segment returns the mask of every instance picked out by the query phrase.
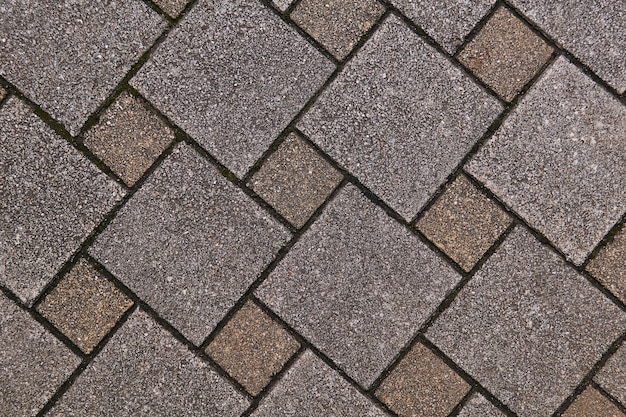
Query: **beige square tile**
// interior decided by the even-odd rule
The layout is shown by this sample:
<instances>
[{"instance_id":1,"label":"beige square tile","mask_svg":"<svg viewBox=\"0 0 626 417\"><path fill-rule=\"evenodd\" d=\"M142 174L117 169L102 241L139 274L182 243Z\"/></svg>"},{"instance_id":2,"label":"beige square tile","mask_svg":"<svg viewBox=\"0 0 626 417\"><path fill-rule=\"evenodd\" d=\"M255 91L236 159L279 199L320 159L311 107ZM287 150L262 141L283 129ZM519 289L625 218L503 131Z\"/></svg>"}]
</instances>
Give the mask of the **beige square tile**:
<instances>
[{"instance_id":1,"label":"beige square tile","mask_svg":"<svg viewBox=\"0 0 626 417\"><path fill-rule=\"evenodd\" d=\"M592 387L587 387L574 401L562 415L564 417L626 417L626 414L622 413L613 403L598 391Z\"/></svg>"}]
</instances>

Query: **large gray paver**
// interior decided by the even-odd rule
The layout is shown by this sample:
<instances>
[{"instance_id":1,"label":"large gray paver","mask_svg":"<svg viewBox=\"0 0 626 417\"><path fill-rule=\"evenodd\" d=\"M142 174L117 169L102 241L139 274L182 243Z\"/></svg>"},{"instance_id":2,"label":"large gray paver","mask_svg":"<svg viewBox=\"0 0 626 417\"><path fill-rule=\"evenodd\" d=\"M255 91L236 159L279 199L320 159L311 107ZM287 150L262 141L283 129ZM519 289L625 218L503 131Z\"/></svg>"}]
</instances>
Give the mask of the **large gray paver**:
<instances>
[{"instance_id":1,"label":"large gray paver","mask_svg":"<svg viewBox=\"0 0 626 417\"><path fill-rule=\"evenodd\" d=\"M375 406L337 373L308 349L302 355L286 373L268 395L262 401L252 417L297 416L302 417L317 417L321 416L334 417L354 416L371 417L384 417L388 415Z\"/></svg>"},{"instance_id":2,"label":"large gray paver","mask_svg":"<svg viewBox=\"0 0 626 417\"><path fill-rule=\"evenodd\" d=\"M462 277L458 274L405 228L387 216L384 211L372 203L354 186L348 185L328 205L320 217L300 239L257 291L257 295L280 316L334 361L362 386L369 386L413 335Z\"/></svg>"},{"instance_id":3,"label":"large gray paver","mask_svg":"<svg viewBox=\"0 0 626 417\"><path fill-rule=\"evenodd\" d=\"M415 34L395 16L390 16L350 62L299 123L299 128L324 150L405 218L411 219L456 167L502 109L498 101L479 88L473 81Z\"/></svg>"},{"instance_id":4,"label":"large gray paver","mask_svg":"<svg viewBox=\"0 0 626 417\"><path fill-rule=\"evenodd\" d=\"M105 215L122 197L123 192L120 186L110 179L38 118L27 105L13 97L0 108L0 197L0 282L28 303L32 302L47 283L79 247Z\"/></svg>"},{"instance_id":5,"label":"large gray paver","mask_svg":"<svg viewBox=\"0 0 626 417\"><path fill-rule=\"evenodd\" d=\"M483 396L479 394L475 393L464 406L460 413L457 415L460 417L505 417L505 414L497 408L491 403Z\"/></svg>"},{"instance_id":6,"label":"large gray paver","mask_svg":"<svg viewBox=\"0 0 626 417\"><path fill-rule=\"evenodd\" d=\"M426 334L444 353L521 417L548 417L564 401L611 344L626 328L626 315L557 255L534 238L530 232L522 226L518 226L459 294L453 303L436 321Z\"/></svg>"},{"instance_id":7,"label":"large gray paver","mask_svg":"<svg viewBox=\"0 0 626 417\"><path fill-rule=\"evenodd\" d=\"M579 265L616 223L626 210L626 150L624 139L626 128L626 108L564 58L559 58L538 81L504 122L502 126L469 164L468 171L482 182L531 225L542 233L574 262Z\"/></svg>"},{"instance_id":8,"label":"large gray paver","mask_svg":"<svg viewBox=\"0 0 626 417\"><path fill-rule=\"evenodd\" d=\"M626 343L622 343L621 347L609 359L605 365L594 378L605 390L618 400L626 407Z\"/></svg>"},{"instance_id":9,"label":"large gray paver","mask_svg":"<svg viewBox=\"0 0 626 417\"><path fill-rule=\"evenodd\" d=\"M35 416L80 363L80 359L38 323L0 292L0 417Z\"/></svg>"},{"instance_id":10,"label":"large gray paver","mask_svg":"<svg viewBox=\"0 0 626 417\"><path fill-rule=\"evenodd\" d=\"M107 416L126 417L143 416L158 417L181 416L207 416L224 417L239 416L249 405L248 401L206 363L197 357L161 327L143 311L137 310L124 324L47 415L52 417L87 416Z\"/></svg>"},{"instance_id":11,"label":"large gray paver","mask_svg":"<svg viewBox=\"0 0 626 417\"><path fill-rule=\"evenodd\" d=\"M216 168L186 145L179 145L146 182L99 237L90 251L112 273L194 343L199 345L270 261L290 236L289 232L239 189L220 174Z\"/></svg>"},{"instance_id":12,"label":"large gray paver","mask_svg":"<svg viewBox=\"0 0 626 417\"><path fill-rule=\"evenodd\" d=\"M626 44L624 38L626 31L626 0L554 0L550 1L536 0L511 0L511 3L529 18L537 24L566 49L571 52L613 87L621 94L626 90Z\"/></svg>"},{"instance_id":13,"label":"large gray paver","mask_svg":"<svg viewBox=\"0 0 626 417\"><path fill-rule=\"evenodd\" d=\"M84 123L113 90L139 58L153 43L165 27L165 22L142 1L130 0L109 1L69 0L58 1L36 0L8 0L0 3L0 73L56 119L63 123L72 134L77 134Z\"/></svg>"},{"instance_id":14,"label":"large gray paver","mask_svg":"<svg viewBox=\"0 0 626 417\"><path fill-rule=\"evenodd\" d=\"M243 176L335 69L333 64L257 0L201 0L191 11L131 82L143 95L238 176Z\"/></svg>"}]
</instances>

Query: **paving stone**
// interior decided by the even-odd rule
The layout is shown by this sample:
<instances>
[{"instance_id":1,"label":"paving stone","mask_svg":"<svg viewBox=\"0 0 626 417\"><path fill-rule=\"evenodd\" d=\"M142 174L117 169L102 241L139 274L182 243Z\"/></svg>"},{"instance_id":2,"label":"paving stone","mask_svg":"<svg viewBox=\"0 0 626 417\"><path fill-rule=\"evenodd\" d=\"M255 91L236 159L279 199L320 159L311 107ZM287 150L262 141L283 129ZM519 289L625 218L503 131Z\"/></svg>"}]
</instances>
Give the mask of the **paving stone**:
<instances>
[{"instance_id":1,"label":"paving stone","mask_svg":"<svg viewBox=\"0 0 626 417\"><path fill-rule=\"evenodd\" d=\"M620 93L626 92L626 44L623 40L626 29L626 18L623 1L601 0L559 0L547 2L540 0L512 0L511 4L518 8L522 13L541 27L547 34L572 53Z\"/></svg>"},{"instance_id":2,"label":"paving stone","mask_svg":"<svg viewBox=\"0 0 626 417\"><path fill-rule=\"evenodd\" d=\"M56 1L37 0L5 0L0 7L0 74L16 86L27 96L43 108L54 118L64 124L71 134L76 135L89 116L100 106L122 80L125 75L162 32L166 25L162 18L141 1L121 0L114 2L95 2L88 0Z\"/></svg>"},{"instance_id":3,"label":"paving stone","mask_svg":"<svg viewBox=\"0 0 626 417\"><path fill-rule=\"evenodd\" d=\"M286 11L289 6L293 3L293 0L273 0L273 2L282 12Z\"/></svg>"},{"instance_id":4,"label":"paving stone","mask_svg":"<svg viewBox=\"0 0 626 417\"><path fill-rule=\"evenodd\" d=\"M45 298L37 308L39 312L82 350L88 354L112 328L125 312L134 303L97 271L85 260L81 259L72 269Z\"/></svg>"},{"instance_id":5,"label":"paving stone","mask_svg":"<svg viewBox=\"0 0 626 417\"><path fill-rule=\"evenodd\" d=\"M468 401L463 407L461 411L458 415L458 417L505 417L505 414L497 408L484 397L482 395L475 393L471 397Z\"/></svg>"},{"instance_id":6,"label":"paving stone","mask_svg":"<svg viewBox=\"0 0 626 417\"><path fill-rule=\"evenodd\" d=\"M612 402L595 389L591 387L587 387L574 401L562 415L564 417L626 417L626 414L622 413Z\"/></svg>"},{"instance_id":7,"label":"paving stone","mask_svg":"<svg viewBox=\"0 0 626 417\"><path fill-rule=\"evenodd\" d=\"M495 242L511 223L510 217L494 202L485 196L464 176L459 176L444 192L417 223L418 229L430 240L440 248L466 271L471 270L477 262Z\"/></svg>"},{"instance_id":8,"label":"paving stone","mask_svg":"<svg viewBox=\"0 0 626 417\"><path fill-rule=\"evenodd\" d=\"M173 131L155 114L146 107L142 100L124 92L111 105L100 118L100 122L85 134L84 144L120 177L129 186L133 186L171 142L175 139Z\"/></svg>"},{"instance_id":9,"label":"paving stone","mask_svg":"<svg viewBox=\"0 0 626 417\"><path fill-rule=\"evenodd\" d=\"M7 91L2 87L0 87L0 101L7 95Z\"/></svg>"},{"instance_id":10,"label":"paving stone","mask_svg":"<svg viewBox=\"0 0 626 417\"><path fill-rule=\"evenodd\" d=\"M622 302L626 303L626 228L622 225L620 229L606 246L600 250L597 254L588 264L586 268L595 278L608 287L611 292L619 298Z\"/></svg>"},{"instance_id":11,"label":"paving stone","mask_svg":"<svg viewBox=\"0 0 626 417\"><path fill-rule=\"evenodd\" d=\"M239 189L220 174L216 168L186 145L179 145L174 151L154 172L95 242L90 251L105 267L195 344L200 344L256 278L290 237L289 232Z\"/></svg>"},{"instance_id":12,"label":"paving stone","mask_svg":"<svg viewBox=\"0 0 626 417\"><path fill-rule=\"evenodd\" d=\"M395 16L391 15L351 60L342 72L305 115L299 124L299 128L327 153L342 165L407 220L413 217L456 167L502 109L498 101L479 88L472 80L426 43Z\"/></svg>"},{"instance_id":13,"label":"paving stone","mask_svg":"<svg viewBox=\"0 0 626 417\"><path fill-rule=\"evenodd\" d=\"M80 359L56 338L0 292L0 416L35 416L80 363Z\"/></svg>"},{"instance_id":14,"label":"paving stone","mask_svg":"<svg viewBox=\"0 0 626 417\"><path fill-rule=\"evenodd\" d=\"M188 133L238 176L243 176L324 82L335 68L331 62L260 2L253 0L200 0L131 81L132 85L175 123Z\"/></svg>"},{"instance_id":15,"label":"paving stone","mask_svg":"<svg viewBox=\"0 0 626 417\"><path fill-rule=\"evenodd\" d=\"M218 417L239 416L249 405L246 399L203 361L191 352L142 311L138 310L124 324L47 415L54 417L77 416L117 416L121 417L140 416L214 416Z\"/></svg>"},{"instance_id":16,"label":"paving stone","mask_svg":"<svg viewBox=\"0 0 626 417\"><path fill-rule=\"evenodd\" d=\"M364 387L369 386L406 344L453 287L460 281L461 277L449 266L405 228L388 217L384 211L366 199L355 186L347 185L328 205L320 217L300 239L257 291L257 295L274 311Z\"/></svg>"},{"instance_id":17,"label":"paving stone","mask_svg":"<svg viewBox=\"0 0 626 417\"><path fill-rule=\"evenodd\" d=\"M458 56L460 62L468 68L483 81L490 86L506 101L511 101L541 68L548 60L553 52L552 48L506 8L500 7L476 36L464 49Z\"/></svg>"},{"instance_id":18,"label":"paving stone","mask_svg":"<svg viewBox=\"0 0 626 417\"><path fill-rule=\"evenodd\" d=\"M376 391L376 395L394 411L400 416L431 417L446 417L468 392L470 388L469 384L451 369L438 357L423 345L418 343L407 354Z\"/></svg>"},{"instance_id":19,"label":"paving stone","mask_svg":"<svg viewBox=\"0 0 626 417\"><path fill-rule=\"evenodd\" d=\"M0 282L16 294L26 303L31 303L47 283L73 254L106 214L122 197L122 188L103 173L45 124L19 99L12 97L0 109L0 160L2 164L0 179L0 212L2 216L0 223Z\"/></svg>"},{"instance_id":20,"label":"paving stone","mask_svg":"<svg viewBox=\"0 0 626 417\"><path fill-rule=\"evenodd\" d=\"M179 15L190 1L191 0L153 0L157 5L172 18L177 18Z\"/></svg>"},{"instance_id":21,"label":"paving stone","mask_svg":"<svg viewBox=\"0 0 626 417\"><path fill-rule=\"evenodd\" d=\"M302 227L315 211L341 181L342 175L336 170L313 149L295 134L291 134L267 160L261 168L251 179L250 186L256 192L290 222L298 228Z\"/></svg>"},{"instance_id":22,"label":"paving stone","mask_svg":"<svg viewBox=\"0 0 626 417\"><path fill-rule=\"evenodd\" d=\"M552 65L528 92L494 135L468 165L467 170L482 182L531 225L543 234L574 263L581 264L592 250L619 220L626 208L626 148L623 141L626 128L626 108L562 56Z\"/></svg>"},{"instance_id":23,"label":"paving stone","mask_svg":"<svg viewBox=\"0 0 626 417\"><path fill-rule=\"evenodd\" d=\"M624 371L626 368L626 343L622 343L621 347L617 351L607 362L594 378L602 387L606 391L619 401L626 407L626 374Z\"/></svg>"},{"instance_id":24,"label":"paving stone","mask_svg":"<svg viewBox=\"0 0 626 417\"><path fill-rule=\"evenodd\" d=\"M537 241L528 230L519 225L462 290L449 308L443 312L425 335L456 363L521 417L537 417L550 416L569 395L611 344L626 328L626 315L598 290L546 246Z\"/></svg>"},{"instance_id":25,"label":"paving stone","mask_svg":"<svg viewBox=\"0 0 626 417\"><path fill-rule=\"evenodd\" d=\"M352 50L361 38L374 24L385 11L385 7L376 0L302 0L291 14L290 18L320 43L339 60L345 58Z\"/></svg>"},{"instance_id":26,"label":"paving stone","mask_svg":"<svg viewBox=\"0 0 626 417\"><path fill-rule=\"evenodd\" d=\"M416 24L426 32L446 50L452 54L478 22L488 13L495 0L477 0L473 1L459 0L448 0L444 2L435 2L428 0L390 0L393 4Z\"/></svg>"},{"instance_id":27,"label":"paving stone","mask_svg":"<svg viewBox=\"0 0 626 417\"><path fill-rule=\"evenodd\" d=\"M252 413L251 417L267 417L296 415L300 417L316 417L320 416L335 417L351 416L378 417L388 416L387 414L375 406L339 375L308 349L302 355L286 373L277 384L261 402L256 411Z\"/></svg>"},{"instance_id":28,"label":"paving stone","mask_svg":"<svg viewBox=\"0 0 626 417\"><path fill-rule=\"evenodd\" d=\"M288 332L275 322L253 303L248 301L233 317L220 332L205 351L251 394L256 395L268 384L273 376L280 371L288 360L299 349L300 345Z\"/></svg>"}]
</instances>

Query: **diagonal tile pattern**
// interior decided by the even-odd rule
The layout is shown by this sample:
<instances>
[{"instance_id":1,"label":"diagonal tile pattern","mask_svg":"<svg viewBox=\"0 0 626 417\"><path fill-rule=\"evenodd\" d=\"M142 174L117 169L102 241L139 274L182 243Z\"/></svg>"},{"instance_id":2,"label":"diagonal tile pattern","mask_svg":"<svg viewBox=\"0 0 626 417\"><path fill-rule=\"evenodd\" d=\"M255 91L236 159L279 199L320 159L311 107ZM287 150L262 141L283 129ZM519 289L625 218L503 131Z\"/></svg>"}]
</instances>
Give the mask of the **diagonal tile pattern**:
<instances>
[{"instance_id":1,"label":"diagonal tile pattern","mask_svg":"<svg viewBox=\"0 0 626 417\"><path fill-rule=\"evenodd\" d=\"M591 387L588 387L579 395L562 416L565 417L625 417L626 415L615 405L607 398L603 396L599 391Z\"/></svg>"},{"instance_id":2,"label":"diagonal tile pattern","mask_svg":"<svg viewBox=\"0 0 626 417\"><path fill-rule=\"evenodd\" d=\"M458 415L460 417L503 417L506 415L491 403L483 396L475 393L468 401L463 407L461 411Z\"/></svg>"}]
</instances>

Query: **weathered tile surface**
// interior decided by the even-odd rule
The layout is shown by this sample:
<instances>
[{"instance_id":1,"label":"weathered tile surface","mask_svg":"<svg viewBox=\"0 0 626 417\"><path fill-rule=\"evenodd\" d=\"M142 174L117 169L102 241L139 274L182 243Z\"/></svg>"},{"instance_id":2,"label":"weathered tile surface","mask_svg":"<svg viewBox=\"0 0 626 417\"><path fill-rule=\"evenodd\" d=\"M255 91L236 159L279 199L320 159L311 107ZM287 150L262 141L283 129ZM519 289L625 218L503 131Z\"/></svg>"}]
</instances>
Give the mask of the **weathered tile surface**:
<instances>
[{"instance_id":1,"label":"weathered tile surface","mask_svg":"<svg viewBox=\"0 0 626 417\"><path fill-rule=\"evenodd\" d=\"M200 344L260 273L290 236L289 232L219 173L217 169L186 145L179 145L124 207L96 241L90 252L112 273L194 343Z\"/></svg>"},{"instance_id":2,"label":"weathered tile surface","mask_svg":"<svg viewBox=\"0 0 626 417\"><path fill-rule=\"evenodd\" d=\"M0 282L29 304L33 301L46 284L72 255L107 213L122 197L121 187L103 173L45 124L20 100L13 97L0 108L0 212L2 216L0 223Z\"/></svg>"},{"instance_id":3,"label":"weathered tile surface","mask_svg":"<svg viewBox=\"0 0 626 417\"><path fill-rule=\"evenodd\" d=\"M521 417L549 417L598 360L608 347L626 328L626 315L558 256L536 240L525 228L518 226L464 288L451 305L435 322L426 334L442 351Z\"/></svg>"},{"instance_id":4,"label":"weathered tile surface","mask_svg":"<svg viewBox=\"0 0 626 417\"><path fill-rule=\"evenodd\" d=\"M622 343L621 347L618 350L607 362L594 378L599 385L610 394L621 402L626 407L626 372L623 371L626 369L626 343Z\"/></svg>"},{"instance_id":5,"label":"weathered tile surface","mask_svg":"<svg viewBox=\"0 0 626 417\"><path fill-rule=\"evenodd\" d=\"M258 296L279 315L334 361L362 386L368 387L413 335L461 277L407 230L391 219L380 209L364 197L356 187L348 184L328 205L320 217L290 251L257 291Z\"/></svg>"},{"instance_id":6,"label":"weathered tile surface","mask_svg":"<svg viewBox=\"0 0 626 417\"><path fill-rule=\"evenodd\" d=\"M172 18L177 18L179 15L190 1L191 0L153 0L157 5Z\"/></svg>"},{"instance_id":7,"label":"weathered tile surface","mask_svg":"<svg viewBox=\"0 0 626 417\"><path fill-rule=\"evenodd\" d=\"M257 0L235 0L227 2L218 0L200 0L130 83L146 98L195 139L238 176L242 177L334 70L334 65Z\"/></svg>"},{"instance_id":8,"label":"weathered tile surface","mask_svg":"<svg viewBox=\"0 0 626 417\"><path fill-rule=\"evenodd\" d=\"M162 18L141 1L131 0L122 0L114 2L94 2L87 0L63 1L31 0L12 0L3 2L0 14L0 73L60 122L73 134L77 134L89 115L95 111L165 28Z\"/></svg>"},{"instance_id":9,"label":"weathered tile surface","mask_svg":"<svg viewBox=\"0 0 626 417\"><path fill-rule=\"evenodd\" d=\"M596 256L590 261L586 268L592 275L606 286L615 295L626 304L626 228L623 224L619 230L608 244L598 252Z\"/></svg>"},{"instance_id":10,"label":"weathered tile surface","mask_svg":"<svg viewBox=\"0 0 626 417\"><path fill-rule=\"evenodd\" d=\"M273 3L282 11L286 11L289 6L293 3L293 0L273 0Z\"/></svg>"},{"instance_id":11,"label":"weathered tile surface","mask_svg":"<svg viewBox=\"0 0 626 417\"><path fill-rule=\"evenodd\" d=\"M429 46L398 19L392 15L388 18L308 112L304 116L299 126L304 133L406 219L411 219L444 181L500 112L501 106L496 100L483 91L460 70Z\"/></svg>"},{"instance_id":12,"label":"weathered tile surface","mask_svg":"<svg viewBox=\"0 0 626 417\"><path fill-rule=\"evenodd\" d=\"M626 414L622 413L612 402L595 389L591 387L587 387L574 401L562 415L564 417L626 417Z\"/></svg>"},{"instance_id":13,"label":"weathered tile surface","mask_svg":"<svg viewBox=\"0 0 626 417\"><path fill-rule=\"evenodd\" d=\"M468 401L463 407L461 411L458 415L458 417L505 417L505 414L497 408L483 396L479 394L474 393Z\"/></svg>"},{"instance_id":14,"label":"weathered tile surface","mask_svg":"<svg viewBox=\"0 0 626 417\"><path fill-rule=\"evenodd\" d=\"M574 262L579 265L626 211L626 148L623 143L626 130L626 108L564 58L559 58L525 96L496 133L469 164L468 171L482 182L531 225L542 233Z\"/></svg>"},{"instance_id":15,"label":"weathered tile surface","mask_svg":"<svg viewBox=\"0 0 626 417\"><path fill-rule=\"evenodd\" d=\"M0 293L0 415L4 417L23 416L35 416L80 363L80 359L76 356L65 346L24 311Z\"/></svg>"},{"instance_id":16,"label":"weathered tile surface","mask_svg":"<svg viewBox=\"0 0 626 417\"><path fill-rule=\"evenodd\" d=\"M106 345L103 350L89 365L49 413L50 417L80 416L117 416L121 417L142 416L210 416L223 417L238 416L248 407L248 401L206 363L193 354L142 311L137 310Z\"/></svg>"}]
</instances>

